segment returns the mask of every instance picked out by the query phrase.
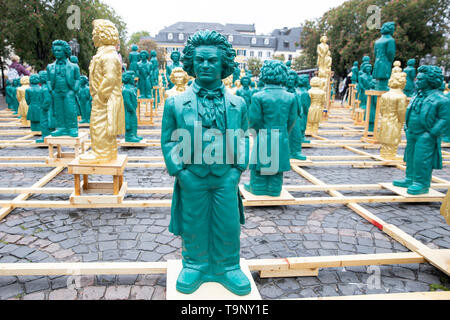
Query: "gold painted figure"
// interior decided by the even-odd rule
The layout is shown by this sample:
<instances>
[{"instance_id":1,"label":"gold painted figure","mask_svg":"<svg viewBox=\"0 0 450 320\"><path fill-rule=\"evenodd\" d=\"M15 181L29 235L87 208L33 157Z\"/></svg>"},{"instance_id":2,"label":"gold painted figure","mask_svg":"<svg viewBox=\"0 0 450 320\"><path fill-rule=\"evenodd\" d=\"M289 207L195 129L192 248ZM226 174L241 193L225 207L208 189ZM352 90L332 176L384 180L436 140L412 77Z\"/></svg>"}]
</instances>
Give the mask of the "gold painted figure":
<instances>
[{"instance_id":1,"label":"gold painted figure","mask_svg":"<svg viewBox=\"0 0 450 320\"><path fill-rule=\"evenodd\" d=\"M317 53L318 57L317 59L317 63L319 70L321 69L326 70L327 68L327 64L326 57L328 56L329 48L327 41L328 40L327 36L323 35L320 39L320 43L317 47Z\"/></svg>"},{"instance_id":2,"label":"gold painted figure","mask_svg":"<svg viewBox=\"0 0 450 320\"><path fill-rule=\"evenodd\" d=\"M443 215L448 225L449 224L450 226L450 188L444 198L440 211L441 215Z\"/></svg>"},{"instance_id":3,"label":"gold painted figure","mask_svg":"<svg viewBox=\"0 0 450 320\"><path fill-rule=\"evenodd\" d=\"M321 79L318 77L313 77L310 82L311 89L308 92L311 98L311 104L309 110L306 130L306 134L310 135L318 133L319 124L322 118L323 110L326 98L326 92L321 89Z\"/></svg>"},{"instance_id":4,"label":"gold painted figure","mask_svg":"<svg viewBox=\"0 0 450 320\"><path fill-rule=\"evenodd\" d=\"M174 84L175 84L173 88L170 89L165 92L165 97L166 99L172 96L178 95L186 90L187 84L190 78L186 72L187 71L184 71L182 67L177 67L172 70L170 77L170 81Z\"/></svg>"},{"instance_id":5,"label":"gold painted figure","mask_svg":"<svg viewBox=\"0 0 450 320\"><path fill-rule=\"evenodd\" d=\"M92 58L89 68L90 92L92 96L92 106L90 127L91 145L91 151L80 156L80 163L99 163L108 162L117 159L117 140L116 135L125 133L125 121L124 106L122 94L122 67L117 55L115 47L119 42L119 36L117 28L108 20L99 19L93 21L93 39L94 45L97 49L97 54Z\"/></svg>"},{"instance_id":6,"label":"gold painted figure","mask_svg":"<svg viewBox=\"0 0 450 320\"><path fill-rule=\"evenodd\" d=\"M381 96L380 107L380 127L378 137L378 139L381 145L380 156L386 159L393 160L397 159L397 149L401 139L401 132L405 119L407 104L407 96L402 92L406 84L406 75L399 66L400 62L396 61L388 84L390 89L390 90Z\"/></svg>"},{"instance_id":7,"label":"gold painted figure","mask_svg":"<svg viewBox=\"0 0 450 320\"><path fill-rule=\"evenodd\" d=\"M26 89L30 88L29 76L23 76L20 80L20 82L21 86L17 88L17 92L16 94L18 102L19 100L18 115L22 118L20 118L22 126L30 126L30 121L27 120L27 115L29 106L28 105L25 98L25 93Z\"/></svg>"},{"instance_id":8,"label":"gold painted figure","mask_svg":"<svg viewBox=\"0 0 450 320\"><path fill-rule=\"evenodd\" d=\"M236 87L232 87L233 81L233 75L230 75L230 76L222 80L226 88L230 93L235 94L237 90Z\"/></svg>"}]
</instances>

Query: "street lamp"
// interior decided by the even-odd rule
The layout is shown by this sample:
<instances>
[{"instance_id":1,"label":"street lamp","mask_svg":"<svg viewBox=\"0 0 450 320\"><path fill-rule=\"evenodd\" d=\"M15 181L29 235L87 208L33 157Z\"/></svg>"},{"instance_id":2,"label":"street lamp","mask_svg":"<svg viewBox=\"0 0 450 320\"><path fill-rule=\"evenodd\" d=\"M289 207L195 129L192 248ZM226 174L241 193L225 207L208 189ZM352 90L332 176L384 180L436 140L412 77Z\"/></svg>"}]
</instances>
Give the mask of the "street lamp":
<instances>
[{"instance_id":1,"label":"street lamp","mask_svg":"<svg viewBox=\"0 0 450 320\"><path fill-rule=\"evenodd\" d=\"M78 56L80 48L80 46L79 44L75 38L73 38L73 39L69 41L69 44L71 48L72 54L73 55Z\"/></svg>"}]
</instances>

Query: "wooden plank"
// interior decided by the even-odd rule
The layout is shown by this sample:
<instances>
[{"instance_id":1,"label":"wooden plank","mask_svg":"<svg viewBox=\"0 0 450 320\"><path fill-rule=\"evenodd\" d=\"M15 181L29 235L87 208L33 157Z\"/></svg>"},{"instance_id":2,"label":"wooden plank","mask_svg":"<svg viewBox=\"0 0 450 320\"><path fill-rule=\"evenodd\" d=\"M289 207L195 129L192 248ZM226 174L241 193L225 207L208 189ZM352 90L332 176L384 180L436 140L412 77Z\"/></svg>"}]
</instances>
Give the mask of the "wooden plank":
<instances>
[{"instance_id":1,"label":"wooden plank","mask_svg":"<svg viewBox=\"0 0 450 320\"><path fill-rule=\"evenodd\" d=\"M293 300L450 300L450 291L436 291L434 292L412 292L402 293L380 294L359 295L347 296L318 297L316 298L308 298L290 299Z\"/></svg>"},{"instance_id":2,"label":"wooden plank","mask_svg":"<svg viewBox=\"0 0 450 320\"><path fill-rule=\"evenodd\" d=\"M284 278L289 277L305 277L318 276L319 270L318 268L314 268L312 269L292 269L277 271L279 270L264 270L259 273L260 278L265 278L280 277Z\"/></svg>"}]
</instances>

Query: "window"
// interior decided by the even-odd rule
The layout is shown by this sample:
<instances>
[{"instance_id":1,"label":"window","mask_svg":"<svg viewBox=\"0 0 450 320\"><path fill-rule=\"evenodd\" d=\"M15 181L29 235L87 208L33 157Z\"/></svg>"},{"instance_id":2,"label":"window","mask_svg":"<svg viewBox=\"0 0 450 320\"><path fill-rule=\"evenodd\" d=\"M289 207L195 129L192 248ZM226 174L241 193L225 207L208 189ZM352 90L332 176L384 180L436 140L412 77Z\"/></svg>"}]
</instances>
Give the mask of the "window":
<instances>
[{"instance_id":1,"label":"window","mask_svg":"<svg viewBox=\"0 0 450 320\"><path fill-rule=\"evenodd\" d=\"M256 39L254 36L251 40L251 44L255 45L257 40Z\"/></svg>"},{"instance_id":2,"label":"window","mask_svg":"<svg viewBox=\"0 0 450 320\"><path fill-rule=\"evenodd\" d=\"M173 34L172 33L168 33L167 38L169 39L167 40L172 40L173 38Z\"/></svg>"},{"instance_id":3,"label":"window","mask_svg":"<svg viewBox=\"0 0 450 320\"><path fill-rule=\"evenodd\" d=\"M266 38L264 40L264 45L269 45L269 40L270 39Z\"/></svg>"},{"instance_id":4,"label":"window","mask_svg":"<svg viewBox=\"0 0 450 320\"><path fill-rule=\"evenodd\" d=\"M178 36L178 40L184 40L184 34L182 33L181 32Z\"/></svg>"},{"instance_id":5,"label":"window","mask_svg":"<svg viewBox=\"0 0 450 320\"><path fill-rule=\"evenodd\" d=\"M263 56L263 52L261 51L258 52L258 57L262 57Z\"/></svg>"},{"instance_id":6,"label":"window","mask_svg":"<svg viewBox=\"0 0 450 320\"><path fill-rule=\"evenodd\" d=\"M292 54L289 54L288 56L288 60L292 60Z\"/></svg>"},{"instance_id":7,"label":"window","mask_svg":"<svg viewBox=\"0 0 450 320\"><path fill-rule=\"evenodd\" d=\"M254 51L250 51L250 57L253 57L254 55Z\"/></svg>"},{"instance_id":8,"label":"window","mask_svg":"<svg viewBox=\"0 0 450 320\"><path fill-rule=\"evenodd\" d=\"M288 41L284 41L284 43L283 44L285 48L289 48L289 42Z\"/></svg>"},{"instance_id":9,"label":"window","mask_svg":"<svg viewBox=\"0 0 450 320\"><path fill-rule=\"evenodd\" d=\"M267 52L266 53L266 57L270 58L271 56L271 52L269 51Z\"/></svg>"},{"instance_id":10,"label":"window","mask_svg":"<svg viewBox=\"0 0 450 320\"><path fill-rule=\"evenodd\" d=\"M229 35L228 37L228 41L231 42L233 42L233 35Z\"/></svg>"}]
</instances>

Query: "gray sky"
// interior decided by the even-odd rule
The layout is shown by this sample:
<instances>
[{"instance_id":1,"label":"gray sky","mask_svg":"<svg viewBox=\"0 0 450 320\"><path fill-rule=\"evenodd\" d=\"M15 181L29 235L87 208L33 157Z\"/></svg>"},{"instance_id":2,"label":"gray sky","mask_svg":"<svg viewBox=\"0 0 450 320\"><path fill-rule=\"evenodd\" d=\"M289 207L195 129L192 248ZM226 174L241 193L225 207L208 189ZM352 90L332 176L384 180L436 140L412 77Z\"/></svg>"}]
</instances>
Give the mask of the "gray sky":
<instances>
[{"instance_id":1,"label":"gray sky","mask_svg":"<svg viewBox=\"0 0 450 320\"><path fill-rule=\"evenodd\" d=\"M179 21L202 22L235 23L255 23L256 33L261 34L266 34L277 28L298 26L305 20L320 17L328 10L341 4L346 0L226 0L121 0L102 0L115 9L117 13L121 15L128 27L128 35L136 31L147 30L153 37L160 29Z\"/></svg>"}]
</instances>

